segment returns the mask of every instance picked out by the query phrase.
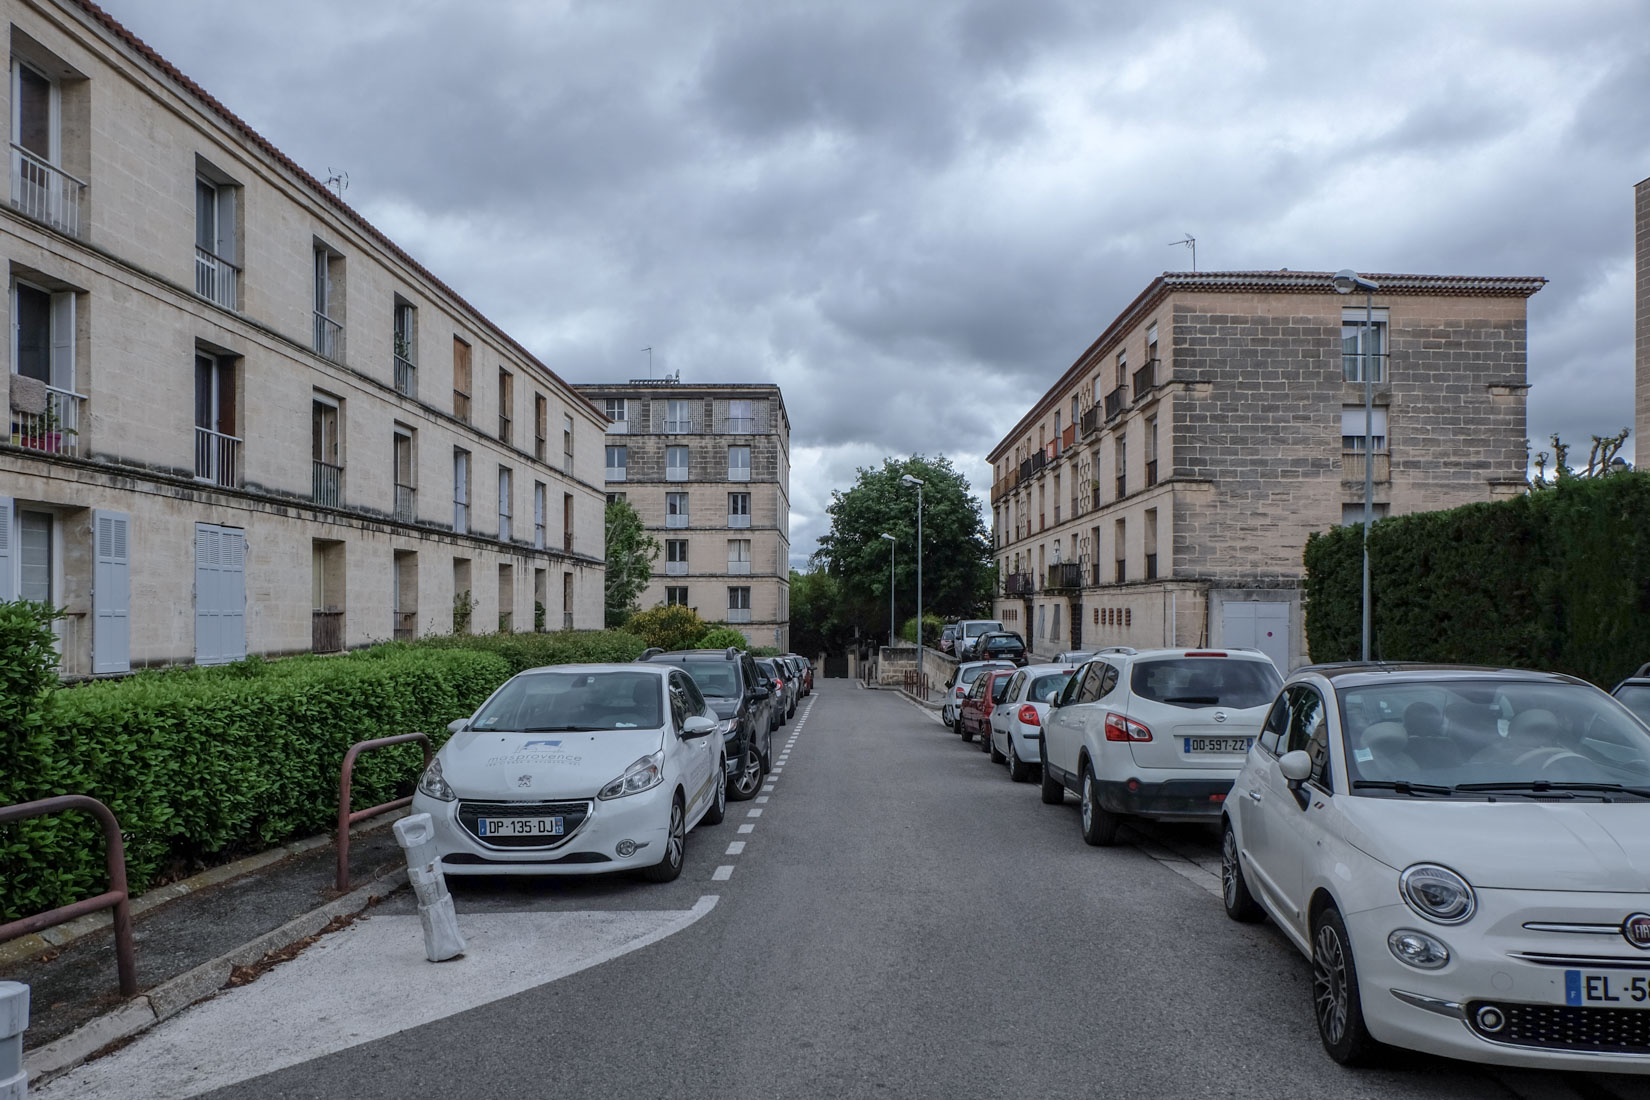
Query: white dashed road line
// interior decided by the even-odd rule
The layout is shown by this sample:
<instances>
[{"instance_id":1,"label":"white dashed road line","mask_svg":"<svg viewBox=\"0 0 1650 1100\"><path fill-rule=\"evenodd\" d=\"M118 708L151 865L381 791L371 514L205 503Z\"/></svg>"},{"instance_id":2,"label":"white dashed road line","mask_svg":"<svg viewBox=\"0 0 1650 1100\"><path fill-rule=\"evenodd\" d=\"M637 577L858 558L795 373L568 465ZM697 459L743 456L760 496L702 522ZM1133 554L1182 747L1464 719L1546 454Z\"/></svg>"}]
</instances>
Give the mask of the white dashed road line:
<instances>
[{"instance_id":1,"label":"white dashed road line","mask_svg":"<svg viewBox=\"0 0 1650 1100\"><path fill-rule=\"evenodd\" d=\"M760 809L752 809L747 812L747 818L754 818L762 816L764 810Z\"/></svg>"},{"instance_id":2,"label":"white dashed road line","mask_svg":"<svg viewBox=\"0 0 1650 1100\"><path fill-rule=\"evenodd\" d=\"M755 827L754 824L745 824L738 827L738 832L741 834L748 834L753 832Z\"/></svg>"},{"instance_id":3,"label":"white dashed road line","mask_svg":"<svg viewBox=\"0 0 1650 1100\"><path fill-rule=\"evenodd\" d=\"M733 865L721 865L716 868L712 875L713 881L726 881L731 878L734 869Z\"/></svg>"},{"instance_id":4,"label":"white dashed road line","mask_svg":"<svg viewBox=\"0 0 1650 1100\"><path fill-rule=\"evenodd\" d=\"M742 853L746 845L744 841L730 842L725 854L729 856L736 856Z\"/></svg>"}]
</instances>

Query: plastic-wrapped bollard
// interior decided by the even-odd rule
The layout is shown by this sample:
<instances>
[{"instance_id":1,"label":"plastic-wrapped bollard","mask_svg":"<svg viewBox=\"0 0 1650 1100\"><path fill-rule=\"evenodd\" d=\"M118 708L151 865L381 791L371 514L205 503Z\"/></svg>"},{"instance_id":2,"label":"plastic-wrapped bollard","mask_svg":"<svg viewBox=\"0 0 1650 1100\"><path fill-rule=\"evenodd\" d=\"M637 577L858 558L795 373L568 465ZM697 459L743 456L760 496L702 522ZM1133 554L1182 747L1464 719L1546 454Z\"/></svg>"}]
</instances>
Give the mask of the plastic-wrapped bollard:
<instances>
[{"instance_id":1,"label":"plastic-wrapped bollard","mask_svg":"<svg viewBox=\"0 0 1650 1100\"><path fill-rule=\"evenodd\" d=\"M428 961L442 961L460 956L465 950L465 942L458 929L453 901L445 886L431 820L429 814L415 814L396 821L393 827L399 844L404 850L408 864L409 880L415 893Z\"/></svg>"},{"instance_id":2,"label":"plastic-wrapped bollard","mask_svg":"<svg viewBox=\"0 0 1650 1100\"><path fill-rule=\"evenodd\" d=\"M27 1092L27 1073L24 1067L22 1036L28 1025L30 989L28 985L11 981L0 981L0 1100L25 1100Z\"/></svg>"}]
</instances>

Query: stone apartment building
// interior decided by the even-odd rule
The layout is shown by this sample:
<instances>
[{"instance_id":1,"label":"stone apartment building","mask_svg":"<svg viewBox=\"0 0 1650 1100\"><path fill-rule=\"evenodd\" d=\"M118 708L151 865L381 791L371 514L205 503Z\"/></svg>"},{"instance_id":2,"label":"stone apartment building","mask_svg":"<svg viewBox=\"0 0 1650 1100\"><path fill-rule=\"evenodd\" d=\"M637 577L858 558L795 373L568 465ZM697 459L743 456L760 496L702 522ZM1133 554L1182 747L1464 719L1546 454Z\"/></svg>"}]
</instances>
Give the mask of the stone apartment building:
<instances>
[{"instance_id":1,"label":"stone apartment building","mask_svg":"<svg viewBox=\"0 0 1650 1100\"><path fill-rule=\"evenodd\" d=\"M687 384L670 378L575 386L609 418L605 448L605 479L609 497L625 497L663 548L640 602L644 608L664 603L692 606L706 621L724 621L743 632L753 645L789 649L789 420L779 387L771 384Z\"/></svg>"},{"instance_id":2,"label":"stone apartment building","mask_svg":"<svg viewBox=\"0 0 1650 1100\"><path fill-rule=\"evenodd\" d=\"M593 406L321 184L101 10L74 0L5 0L12 137L9 202L0 205L0 244L7 270L9 432L0 436L0 596L47 600L68 612L58 627L65 675L110 674L142 666L349 647L377 640L454 630L533 629L539 607L545 627L601 626L604 542L600 441L607 423Z\"/></svg>"},{"instance_id":3,"label":"stone apartment building","mask_svg":"<svg viewBox=\"0 0 1650 1100\"><path fill-rule=\"evenodd\" d=\"M1545 283L1541 278L1374 274L1374 447L1365 455L1363 294L1335 294L1329 273L1277 271L1163 274L1130 303L992 450L992 501L1001 583L995 612L1040 654L1100 646L1253 646L1268 652L1284 672L1307 661L1301 597L1303 547L1310 532L1363 520L1364 461L1374 462L1376 516L1430 510L1517 495L1526 487L1526 299Z\"/></svg>"}]
</instances>

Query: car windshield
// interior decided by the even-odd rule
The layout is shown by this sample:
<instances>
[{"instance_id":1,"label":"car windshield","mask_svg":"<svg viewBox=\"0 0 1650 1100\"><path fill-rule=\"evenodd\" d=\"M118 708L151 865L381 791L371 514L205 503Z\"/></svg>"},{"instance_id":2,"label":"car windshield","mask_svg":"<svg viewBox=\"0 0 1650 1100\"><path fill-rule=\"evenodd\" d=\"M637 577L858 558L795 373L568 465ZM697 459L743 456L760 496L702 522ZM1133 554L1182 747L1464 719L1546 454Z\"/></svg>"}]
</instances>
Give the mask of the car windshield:
<instances>
[{"instance_id":1,"label":"car windshield","mask_svg":"<svg viewBox=\"0 0 1650 1100\"><path fill-rule=\"evenodd\" d=\"M1027 696L1028 701L1033 702L1050 703L1058 696L1074 673L1067 671L1062 673L1039 676L1031 682Z\"/></svg>"},{"instance_id":2,"label":"car windshield","mask_svg":"<svg viewBox=\"0 0 1650 1100\"><path fill-rule=\"evenodd\" d=\"M967 637L973 638L993 630L1001 630L1001 624L997 622L979 622L977 623L970 623L965 627Z\"/></svg>"},{"instance_id":3,"label":"car windshield","mask_svg":"<svg viewBox=\"0 0 1650 1100\"><path fill-rule=\"evenodd\" d=\"M1281 678L1272 664L1266 661L1217 657L1182 657L1137 662L1133 668L1130 681L1132 693L1143 699L1188 708L1215 706L1244 709L1271 704L1281 687Z\"/></svg>"},{"instance_id":4,"label":"car windshield","mask_svg":"<svg viewBox=\"0 0 1650 1100\"><path fill-rule=\"evenodd\" d=\"M662 723L662 677L657 673L634 671L583 672L568 671L522 673L511 680L483 707L471 724L472 729L486 731L593 731L660 727Z\"/></svg>"},{"instance_id":5,"label":"car windshield","mask_svg":"<svg viewBox=\"0 0 1650 1100\"><path fill-rule=\"evenodd\" d=\"M1650 725L1650 684L1628 684L1620 687L1614 696L1644 722Z\"/></svg>"},{"instance_id":6,"label":"car windshield","mask_svg":"<svg viewBox=\"0 0 1650 1100\"><path fill-rule=\"evenodd\" d=\"M1419 796L1437 794L1550 798L1597 797L1619 789L1630 797L1650 797L1650 731L1603 692L1584 684L1464 680L1460 681L1399 681L1344 690L1339 699L1349 776L1357 793L1381 796Z\"/></svg>"},{"instance_id":7,"label":"car windshield","mask_svg":"<svg viewBox=\"0 0 1650 1100\"><path fill-rule=\"evenodd\" d=\"M666 660L657 662L671 664L686 670L705 697L736 698L740 695L737 675L732 661L724 659L698 660Z\"/></svg>"}]
</instances>

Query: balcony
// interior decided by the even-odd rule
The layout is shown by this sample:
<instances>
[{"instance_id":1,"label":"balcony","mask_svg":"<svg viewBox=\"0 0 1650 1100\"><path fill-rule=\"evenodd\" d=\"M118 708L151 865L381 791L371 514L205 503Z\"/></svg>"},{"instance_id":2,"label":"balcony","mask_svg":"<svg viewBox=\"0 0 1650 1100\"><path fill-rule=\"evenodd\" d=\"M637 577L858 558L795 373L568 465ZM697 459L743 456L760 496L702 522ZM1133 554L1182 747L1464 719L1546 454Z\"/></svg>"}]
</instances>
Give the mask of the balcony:
<instances>
[{"instance_id":1,"label":"balcony","mask_svg":"<svg viewBox=\"0 0 1650 1100\"><path fill-rule=\"evenodd\" d=\"M668 418L663 421L663 431L667 434L688 434L698 432L696 420L679 418L673 419Z\"/></svg>"},{"instance_id":2,"label":"balcony","mask_svg":"<svg viewBox=\"0 0 1650 1100\"><path fill-rule=\"evenodd\" d=\"M729 608L727 612L727 617L726 621L730 623L750 623L752 620L750 608Z\"/></svg>"},{"instance_id":3,"label":"balcony","mask_svg":"<svg viewBox=\"0 0 1650 1100\"><path fill-rule=\"evenodd\" d=\"M395 641L413 641L416 635L416 611L398 611L394 612L395 622L393 636Z\"/></svg>"},{"instance_id":4,"label":"balcony","mask_svg":"<svg viewBox=\"0 0 1650 1100\"><path fill-rule=\"evenodd\" d=\"M688 563L685 561L667 561L665 572L667 576L685 576L688 572Z\"/></svg>"},{"instance_id":5,"label":"balcony","mask_svg":"<svg viewBox=\"0 0 1650 1100\"><path fill-rule=\"evenodd\" d=\"M1044 588L1048 591L1073 591L1079 589L1082 584L1081 564L1077 562L1063 562L1054 564L1048 567Z\"/></svg>"},{"instance_id":6,"label":"balcony","mask_svg":"<svg viewBox=\"0 0 1650 1100\"><path fill-rule=\"evenodd\" d=\"M1362 485L1365 479L1365 456L1363 451L1343 451L1341 456L1342 480ZM1373 481L1382 483L1390 481L1390 453L1378 451L1374 454Z\"/></svg>"},{"instance_id":7,"label":"balcony","mask_svg":"<svg viewBox=\"0 0 1650 1100\"><path fill-rule=\"evenodd\" d=\"M1040 449L1032 455L1030 460L1031 468L1031 474L1034 475L1042 472L1048 466L1048 456L1045 450Z\"/></svg>"},{"instance_id":8,"label":"balcony","mask_svg":"<svg viewBox=\"0 0 1650 1100\"><path fill-rule=\"evenodd\" d=\"M1146 361L1144 365L1132 374L1132 386L1135 402L1139 401L1151 391L1156 386L1156 372L1159 361L1155 358Z\"/></svg>"},{"instance_id":9,"label":"balcony","mask_svg":"<svg viewBox=\"0 0 1650 1100\"><path fill-rule=\"evenodd\" d=\"M1081 436L1086 437L1094 432L1099 427L1099 407L1091 406L1081 414L1079 422L1079 432Z\"/></svg>"},{"instance_id":10,"label":"balcony","mask_svg":"<svg viewBox=\"0 0 1650 1100\"><path fill-rule=\"evenodd\" d=\"M667 514L665 525L667 529L677 529L689 527L689 516L685 513L674 513L672 514Z\"/></svg>"},{"instance_id":11,"label":"balcony","mask_svg":"<svg viewBox=\"0 0 1650 1100\"><path fill-rule=\"evenodd\" d=\"M1121 384L1116 388L1104 396L1104 412L1105 418L1108 422L1120 414L1123 409L1126 397L1127 387Z\"/></svg>"},{"instance_id":12,"label":"balcony","mask_svg":"<svg viewBox=\"0 0 1650 1100\"><path fill-rule=\"evenodd\" d=\"M412 486L397 484L395 488L395 518L401 521L410 523L416 519L416 489Z\"/></svg>"},{"instance_id":13,"label":"balcony","mask_svg":"<svg viewBox=\"0 0 1650 1100\"><path fill-rule=\"evenodd\" d=\"M38 413L12 411L10 442L14 445L55 455L79 456L81 452L78 429L84 396L43 384L45 392L44 410Z\"/></svg>"},{"instance_id":14,"label":"balcony","mask_svg":"<svg viewBox=\"0 0 1650 1100\"><path fill-rule=\"evenodd\" d=\"M238 308L238 268L207 250L196 247L196 293L214 303L232 310Z\"/></svg>"},{"instance_id":15,"label":"balcony","mask_svg":"<svg viewBox=\"0 0 1650 1100\"><path fill-rule=\"evenodd\" d=\"M399 355L394 355L394 387L396 392L408 397L416 398L417 394L416 381L416 367L411 361Z\"/></svg>"},{"instance_id":16,"label":"balcony","mask_svg":"<svg viewBox=\"0 0 1650 1100\"><path fill-rule=\"evenodd\" d=\"M342 325L317 310L314 314L314 351L321 357L337 363L344 363L344 331Z\"/></svg>"},{"instance_id":17,"label":"balcony","mask_svg":"<svg viewBox=\"0 0 1650 1100\"><path fill-rule=\"evenodd\" d=\"M1033 462L1030 457L1021 461L1018 468L1018 481L1023 482L1028 480L1032 477L1033 471Z\"/></svg>"},{"instance_id":18,"label":"balcony","mask_svg":"<svg viewBox=\"0 0 1650 1100\"><path fill-rule=\"evenodd\" d=\"M330 507L339 507L341 500L342 467L314 460L312 479L312 501L319 505Z\"/></svg>"},{"instance_id":19,"label":"balcony","mask_svg":"<svg viewBox=\"0 0 1650 1100\"><path fill-rule=\"evenodd\" d=\"M727 434L752 434L756 432L756 417L728 417L726 421L725 430Z\"/></svg>"},{"instance_id":20,"label":"balcony","mask_svg":"<svg viewBox=\"0 0 1650 1100\"><path fill-rule=\"evenodd\" d=\"M727 517L727 527L731 529L747 529L751 527L751 518L749 514L729 514Z\"/></svg>"},{"instance_id":21,"label":"balcony","mask_svg":"<svg viewBox=\"0 0 1650 1100\"><path fill-rule=\"evenodd\" d=\"M16 210L61 232L74 237L82 237L83 209L86 184L13 143L12 148L12 205Z\"/></svg>"},{"instance_id":22,"label":"balcony","mask_svg":"<svg viewBox=\"0 0 1650 1100\"><path fill-rule=\"evenodd\" d=\"M335 610L317 610L312 612L312 653L329 653L338 652L343 649L343 612Z\"/></svg>"},{"instance_id":23,"label":"balcony","mask_svg":"<svg viewBox=\"0 0 1650 1100\"><path fill-rule=\"evenodd\" d=\"M195 478L227 487L237 487L239 483L239 451L242 443L240 439L197 426L195 452Z\"/></svg>"},{"instance_id":24,"label":"balcony","mask_svg":"<svg viewBox=\"0 0 1650 1100\"><path fill-rule=\"evenodd\" d=\"M1075 424L1065 428L1060 438L1061 442L1061 450L1068 450L1075 444L1077 431Z\"/></svg>"},{"instance_id":25,"label":"balcony","mask_svg":"<svg viewBox=\"0 0 1650 1100\"><path fill-rule=\"evenodd\" d=\"M1155 459L1147 462L1145 466L1145 486L1150 487L1156 485L1158 481L1158 463Z\"/></svg>"},{"instance_id":26,"label":"balcony","mask_svg":"<svg viewBox=\"0 0 1650 1100\"><path fill-rule=\"evenodd\" d=\"M1031 574L1015 573L1009 573L1004 576L1003 581L1004 596L1031 596L1035 590L1034 578Z\"/></svg>"},{"instance_id":27,"label":"balcony","mask_svg":"<svg viewBox=\"0 0 1650 1100\"><path fill-rule=\"evenodd\" d=\"M747 560L729 560L727 564L727 573L730 575L749 575L751 572L751 562Z\"/></svg>"}]
</instances>

